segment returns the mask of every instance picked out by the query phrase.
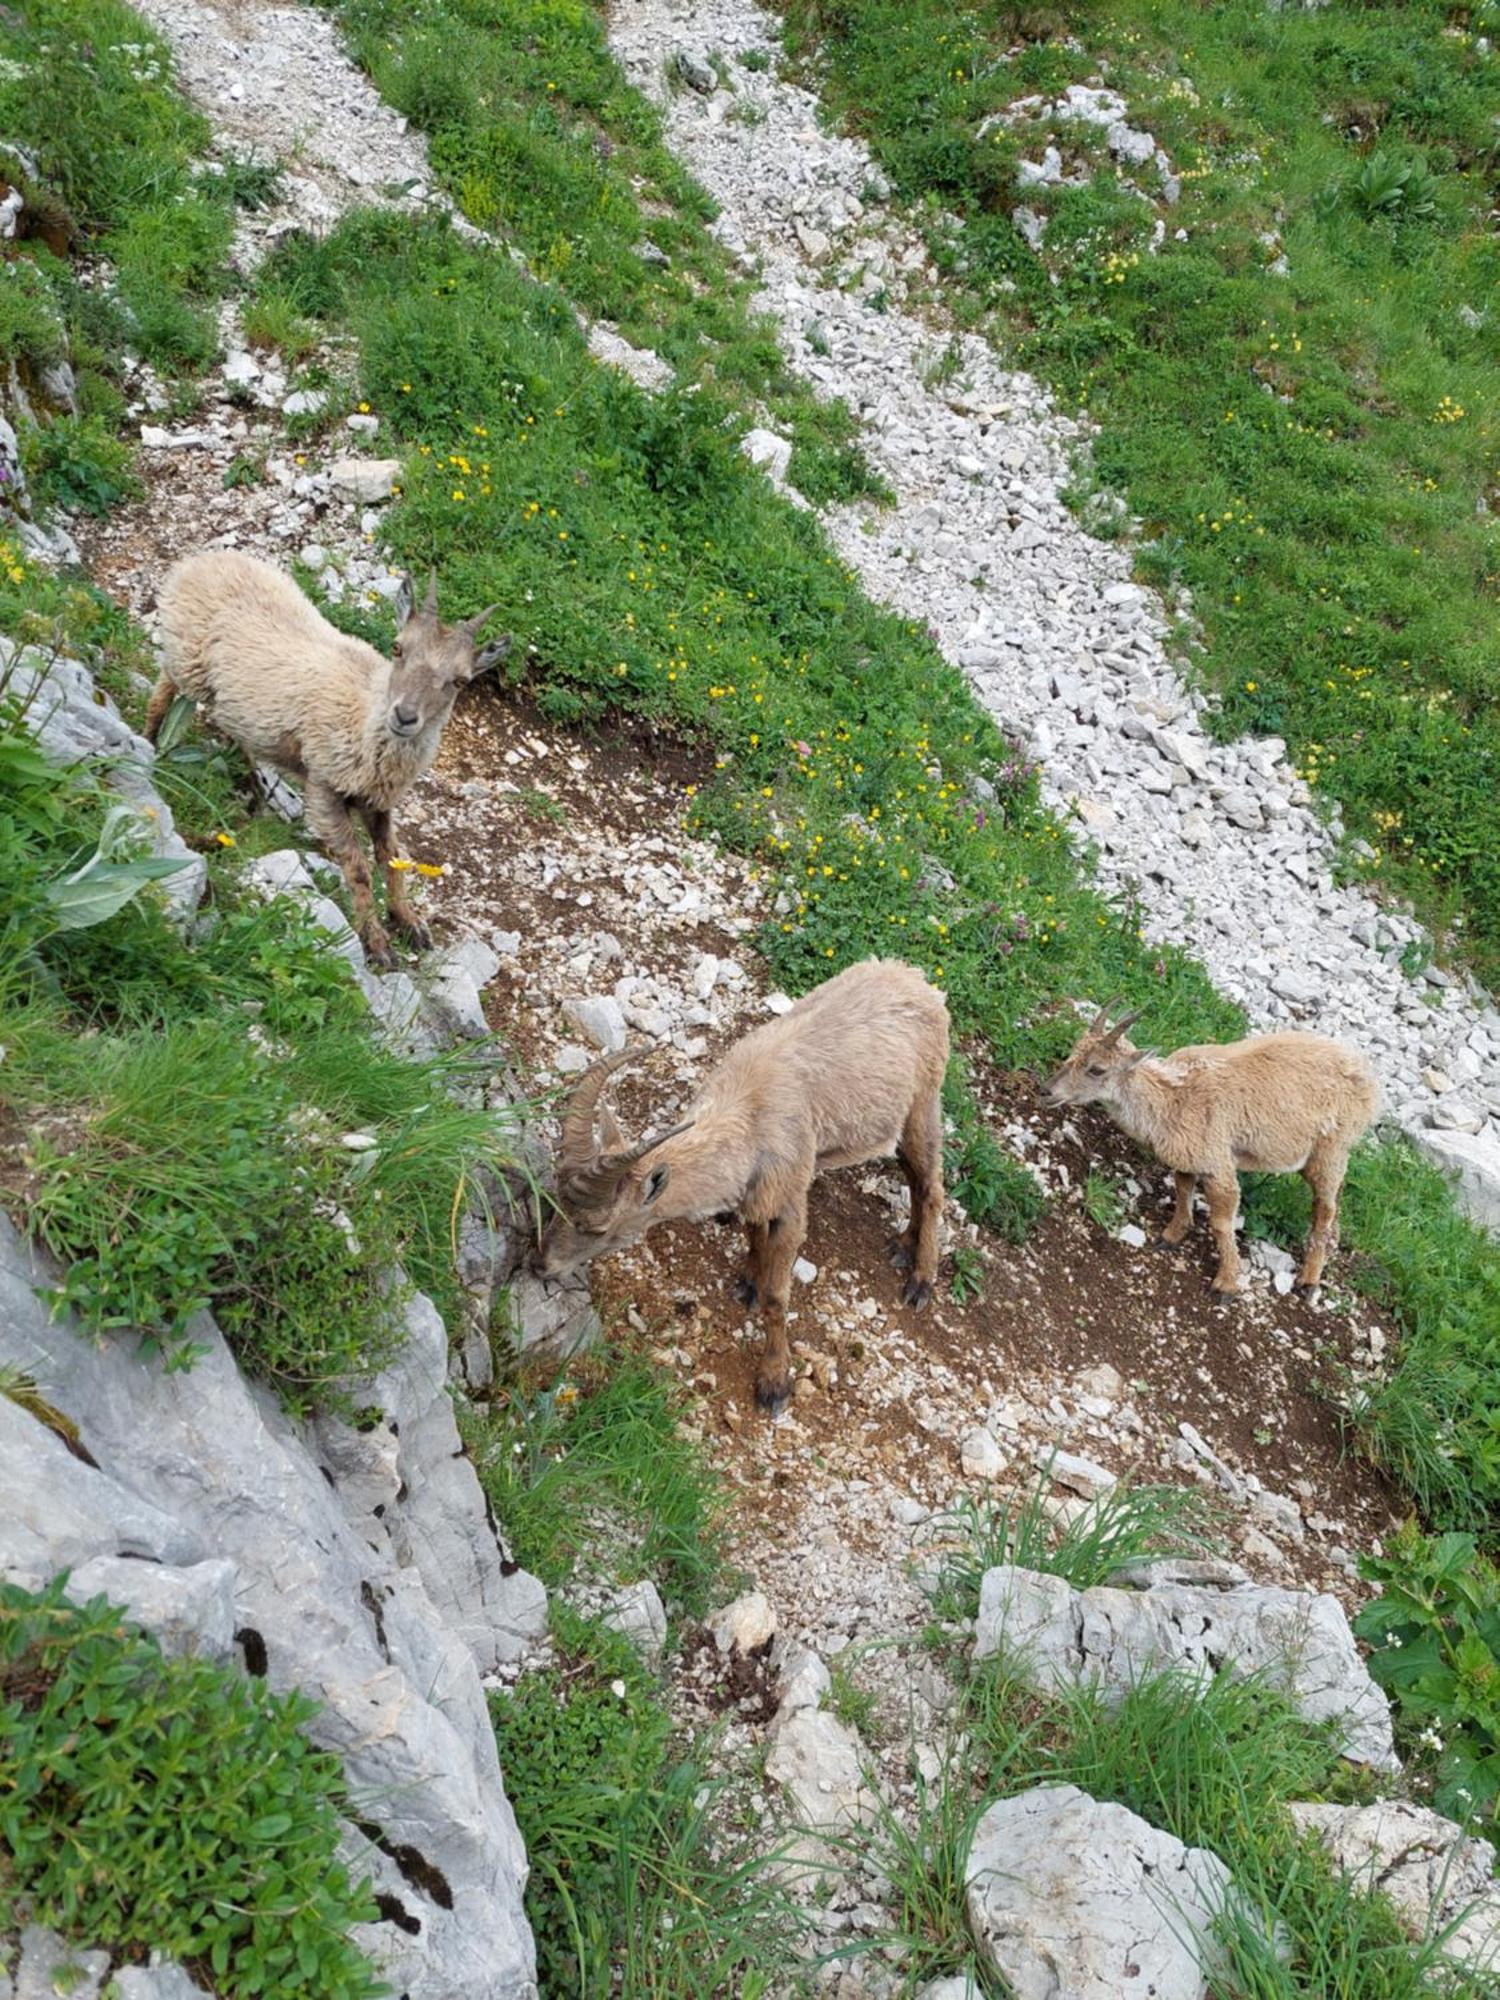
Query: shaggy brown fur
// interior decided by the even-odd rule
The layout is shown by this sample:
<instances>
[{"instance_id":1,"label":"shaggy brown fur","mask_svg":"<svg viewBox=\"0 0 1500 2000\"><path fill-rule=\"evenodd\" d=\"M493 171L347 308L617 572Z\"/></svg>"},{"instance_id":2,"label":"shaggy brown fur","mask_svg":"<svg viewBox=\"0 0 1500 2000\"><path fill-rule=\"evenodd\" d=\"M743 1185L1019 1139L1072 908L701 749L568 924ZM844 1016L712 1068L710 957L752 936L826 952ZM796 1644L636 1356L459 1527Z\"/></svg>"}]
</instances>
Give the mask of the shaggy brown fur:
<instances>
[{"instance_id":1,"label":"shaggy brown fur","mask_svg":"<svg viewBox=\"0 0 1500 2000\"><path fill-rule=\"evenodd\" d=\"M818 1173L895 1152L912 1193L910 1225L892 1245L893 1263L908 1274L903 1301L916 1309L929 1302L937 1272L939 1227L943 1201L941 1088L948 1058L949 1026L945 1001L916 968L898 961L870 960L854 965L808 994L785 1014L749 1033L719 1062L681 1122L661 1138L630 1148L599 1099L605 1078L625 1057L596 1065L575 1091L566 1115L558 1159L558 1215L545 1234L534 1264L543 1276L559 1276L638 1239L656 1221L735 1213L745 1227L749 1255L737 1290L746 1305L761 1305L766 1344L755 1385L758 1402L774 1413L790 1394L786 1317L792 1268L805 1237L809 1186Z\"/></svg>"},{"instance_id":2,"label":"shaggy brown fur","mask_svg":"<svg viewBox=\"0 0 1500 2000\"><path fill-rule=\"evenodd\" d=\"M373 962L390 963L389 941L375 911L370 872L351 815L363 817L386 882L390 921L422 949L431 942L401 883L392 817L397 802L432 764L460 685L510 651L508 635L476 652L475 635L494 607L451 627L437 617L435 576L420 608L409 575L397 599L398 634L392 660L330 625L289 578L263 561L235 551L210 549L184 559L170 569L159 594L163 657L161 674L148 706L144 734L154 742L168 708L179 693L193 697L213 724L250 755L304 780L308 821L342 869L353 899L356 927Z\"/></svg>"},{"instance_id":3,"label":"shaggy brown fur","mask_svg":"<svg viewBox=\"0 0 1500 2000\"><path fill-rule=\"evenodd\" d=\"M1197 1181L1203 1179L1219 1261L1213 1289L1228 1294L1243 1288L1235 1233L1239 1202L1238 1172L1300 1172L1315 1197L1312 1227L1298 1283L1316 1286L1337 1240L1338 1202L1350 1153L1379 1111L1379 1089L1371 1066L1360 1052L1323 1036L1292 1032L1256 1036L1229 1045L1189 1045L1164 1058L1135 1048L1124 1033L1137 1014L1109 1024L1110 1003L1100 1012L1048 1086L1055 1103L1101 1103L1120 1126L1174 1171L1177 1202L1162 1241L1175 1246L1189 1233Z\"/></svg>"}]
</instances>

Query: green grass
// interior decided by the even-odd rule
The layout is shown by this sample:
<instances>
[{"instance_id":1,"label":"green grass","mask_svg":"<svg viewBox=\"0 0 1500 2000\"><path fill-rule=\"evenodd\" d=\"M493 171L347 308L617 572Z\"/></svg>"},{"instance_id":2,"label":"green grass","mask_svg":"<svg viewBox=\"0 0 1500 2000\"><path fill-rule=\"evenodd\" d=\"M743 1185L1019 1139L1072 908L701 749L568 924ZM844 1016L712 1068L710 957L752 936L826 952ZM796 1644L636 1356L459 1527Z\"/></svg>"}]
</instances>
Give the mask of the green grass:
<instances>
[{"instance_id":1,"label":"green grass","mask_svg":"<svg viewBox=\"0 0 1500 2000\"><path fill-rule=\"evenodd\" d=\"M1303 773L1380 852L1380 871L1493 982L1500 976L1500 718L1494 642L1500 563L1494 503L1500 245L1492 226L1498 57L1477 42L1494 12L1428 0L1309 10L1236 0L1206 9L1186 0L984 8L931 0L783 0L788 45L816 75L828 112L860 133L919 220L957 215L961 228L929 230L947 302L1099 423L1092 480L1123 494L1145 527L1138 568L1151 583L1189 589L1207 641L1201 669L1222 698L1222 728L1284 734ZM1085 186L1016 194L1015 165L1055 134L982 125L1015 100L1104 73L1182 174L1178 206L1126 194L1097 134L1061 133ZM1048 216L1046 245L1035 255L1009 220L1018 198ZM1276 231L1290 271L1277 276L1262 233ZM1158 255L1146 246L1158 214L1167 227Z\"/></svg>"},{"instance_id":2,"label":"green grass","mask_svg":"<svg viewBox=\"0 0 1500 2000\"><path fill-rule=\"evenodd\" d=\"M248 166L216 176L193 171L210 140L210 127L174 88L170 55L162 37L120 0L40 0L0 22L0 125L36 160L36 183L23 177L23 230L31 213L74 234L73 252L86 248L110 260L114 282L90 297L46 248L22 245L86 362L112 360L126 347L173 371L202 364L215 352L217 337L210 305L220 290L236 202L262 199L263 179ZM0 305L0 345L7 330L7 309ZM13 277L0 290L16 292Z\"/></svg>"},{"instance_id":3,"label":"green grass","mask_svg":"<svg viewBox=\"0 0 1500 2000\"><path fill-rule=\"evenodd\" d=\"M723 1493L700 1450L679 1428L680 1399L670 1379L628 1355L577 1363L574 1374L541 1391L515 1385L503 1405L466 1419L468 1443L488 1497L518 1559L550 1586L566 1584L585 1550L598 1562L601 1545L620 1544L618 1583L650 1576L672 1609L701 1616L723 1579Z\"/></svg>"},{"instance_id":4,"label":"green grass","mask_svg":"<svg viewBox=\"0 0 1500 2000\"><path fill-rule=\"evenodd\" d=\"M338 1857L346 1799L339 1761L302 1734L315 1704L204 1660L163 1657L153 1639L129 1628L102 1597L79 1609L64 1602L59 1582L38 1596L0 1583L0 1937L37 1922L137 1963L154 1951L182 1963L224 2000L274 1993L286 2000L369 2000L385 1990L347 1936L352 1926L376 1918L368 1883L354 1883Z\"/></svg>"},{"instance_id":5,"label":"green grass","mask_svg":"<svg viewBox=\"0 0 1500 2000\"><path fill-rule=\"evenodd\" d=\"M1002 1564L1059 1575L1080 1591L1105 1582L1126 1564L1156 1556L1210 1555L1216 1552L1214 1510L1193 1489L1116 1484L1073 1521L1057 1528L1044 1506L1052 1481L1044 1468L1023 1498L975 1501L965 1496L941 1523L952 1539L941 1554L933 1590L934 1613L943 1620L972 1620L978 1612L982 1580L987 1571Z\"/></svg>"},{"instance_id":6,"label":"green grass","mask_svg":"<svg viewBox=\"0 0 1500 2000\"><path fill-rule=\"evenodd\" d=\"M718 1786L698 1755L675 1748L660 1690L625 1640L564 1612L553 1614L557 1662L490 1700L504 1777L531 1863L526 1905L536 1938L541 1991L586 2000L698 2000L729 1993L751 2000L786 1988L800 1916L757 1846L731 1829Z\"/></svg>"}]
</instances>

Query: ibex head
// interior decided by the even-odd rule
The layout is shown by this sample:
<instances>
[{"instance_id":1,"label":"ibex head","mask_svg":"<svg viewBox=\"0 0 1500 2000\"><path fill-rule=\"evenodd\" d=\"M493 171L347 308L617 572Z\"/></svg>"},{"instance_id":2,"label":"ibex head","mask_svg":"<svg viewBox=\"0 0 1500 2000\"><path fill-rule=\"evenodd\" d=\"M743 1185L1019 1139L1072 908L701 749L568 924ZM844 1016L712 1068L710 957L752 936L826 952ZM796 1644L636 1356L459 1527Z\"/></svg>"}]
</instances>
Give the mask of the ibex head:
<instances>
[{"instance_id":1,"label":"ibex head","mask_svg":"<svg viewBox=\"0 0 1500 2000\"><path fill-rule=\"evenodd\" d=\"M391 736L403 742L445 725L461 685L506 657L514 644L509 634L479 647L477 633L497 607L493 606L453 625L444 624L437 615L436 572L430 574L426 595L419 603L411 574L404 575L395 602L398 629L388 679L385 726Z\"/></svg>"},{"instance_id":2,"label":"ibex head","mask_svg":"<svg viewBox=\"0 0 1500 2000\"><path fill-rule=\"evenodd\" d=\"M1141 1009L1111 1021L1110 1016L1119 1002L1119 995L1102 1006L1046 1088L1050 1100L1055 1103L1080 1104L1110 1101L1121 1082L1151 1051L1136 1049L1124 1032L1140 1018Z\"/></svg>"},{"instance_id":3,"label":"ibex head","mask_svg":"<svg viewBox=\"0 0 1500 2000\"><path fill-rule=\"evenodd\" d=\"M601 1096L606 1081L630 1057L627 1050L595 1063L573 1091L564 1114L557 1158L555 1201L556 1211L531 1262L536 1275L552 1279L567 1276L594 1258L635 1242L649 1227L672 1172L671 1161L652 1157L669 1141L688 1129L691 1120L641 1144L629 1145Z\"/></svg>"}]
</instances>

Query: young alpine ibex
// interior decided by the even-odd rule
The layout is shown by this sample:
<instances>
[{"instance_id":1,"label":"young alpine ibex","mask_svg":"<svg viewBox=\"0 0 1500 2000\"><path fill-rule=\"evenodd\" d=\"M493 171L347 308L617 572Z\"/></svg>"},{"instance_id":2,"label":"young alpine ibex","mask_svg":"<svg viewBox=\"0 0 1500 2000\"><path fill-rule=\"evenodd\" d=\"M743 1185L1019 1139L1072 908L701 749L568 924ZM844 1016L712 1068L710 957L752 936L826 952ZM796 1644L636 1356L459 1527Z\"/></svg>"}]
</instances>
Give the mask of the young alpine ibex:
<instances>
[{"instance_id":1,"label":"young alpine ibex","mask_svg":"<svg viewBox=\"0 0 1500 2000\"><path fill-rule=\"evenodd\" d=\"M1179 1245L1190 1230L1196 1182L1203 1180L1219 1260L1213 1290L1231 1294L1243 1288L1235 1234L1239 1202L1238 1172L1300 1172L1314 1193L1313 1223L1298 1283L1316 1287L1337 1240L1338 1203L1350 1152L1378 1114L1380 1090L1363 1054L1323 1036L1291 1032L1252 1037L1231 1044L1186 1046L1165 1057L1134 1047L1124 1033L1140 1012L1110 1021L1113 1000L1099 1011L1047 1088L1054 1103L1103 1105L1117 1124L1174 1171L1175 1209L1162 1241Z\"/></svg>"},{"instance_id":2,"label":"young alpine ibex","mask_svg":"<svg viewBox=\"0 0 1500 2000\"><path fill-rule=\"evenodd\" d=\"M372 962L390 963L389 941L375 911L370 872L350 816L357 810L370 831L376 861L385 873L390 920L419 948L430 946L430 935L410 905L398 871L392 816L396 803L431 765L460 686L509 653L509 635L476 650L476 634L495 607L448 627L437 616L435 573L419 608L410 576L404 578L396 602L398 628L393 660L329 624L289 577L258 559L230 550L207 550L181 560L168 572L159 596L163 657L161 674L148 706L143 733L153 743L175 695L187 694L202 704L210 721L252 756L304 780L308 822L342 869L353 899L356 926Z\"/></svg>"},{"instance_id":3,"label":"young alpine ibex","mask_svg":"<svg viewBox=\"0 0 1500 2000\"><path fill-rule=\"evenodd\" d=\"M871 959L849 967L735 1045L715 1068L682 1120L659 1138L630 1146L600 1099L605 1080L627 1057L622 1053L595 1065L576 1088L564 1115L557 1165L556 1215L533 1261L539 1275L555 1278L636 1240L655 1222L735 1213L747 1231L748 1259L737 1289L742 1302L762 1308L766 1341L756 1380L756 1401L774 1414L790 1395L786 1318L792 1268L804 1239L810 1183L821 1172L895 1152L911 1189L911 1222L891 1246L892 1262L908 1275L902 1301L917 1310L929 1302L937 1272L939 1223L943 1204L941 1090L948 1057L949 1027L945 1001L916 968L898 961Z\"/></svg>"}]
</instances>

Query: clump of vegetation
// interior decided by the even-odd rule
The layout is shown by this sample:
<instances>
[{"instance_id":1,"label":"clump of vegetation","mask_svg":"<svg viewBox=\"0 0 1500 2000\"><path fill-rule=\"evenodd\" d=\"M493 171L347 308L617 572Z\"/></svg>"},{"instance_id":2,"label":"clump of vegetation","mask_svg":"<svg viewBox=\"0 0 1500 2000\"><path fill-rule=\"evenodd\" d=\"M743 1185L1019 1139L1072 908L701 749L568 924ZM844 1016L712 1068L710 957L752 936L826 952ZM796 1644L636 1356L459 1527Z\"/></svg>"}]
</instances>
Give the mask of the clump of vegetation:
<instances>
[{"instance_id":1,"label":"clump of vegetation","mask_svg":"<svg viewBox=\"0 0 1500 2000\"><path fill-rule=\"evenodd\" d=\"M163 1657L154 1640L130 1629L102 1598L80 1608L65 1602L60 1581L38 1596L0 1583L0 1936L40 1922L132 1961L156 1950L186 1966L225 2000L274 1993L288 2000L370 2000L384 1989L348 1938L351 1927L376 1917L368 1883L354 1881L338 1858L345 1793L338 1759L314 1748L303 1732L316 1707L299 1694L284 1695L205 1660Z\"/></svg>"},{"instance_id":2,"label":"clump of vegetation","mask_svg":"<svg viewBox=\"0 0 1500 2000\"><path fill-rule=\"evenodd\" d=\"M1361 1573L1382 1592L1359 1613L1354 1627L1370 1646L1370 1672L1393 1699L1405 1754L1431 1774L1436 1809L1464 1823L1490 1822L1483 1830L1491 1833L1500 1803L1500 1571L1478 1551L1474 1536L1454 1532L1428 1539L1410 1525L1395 1538L1385 1556L1362 1558Z\"/></svg>"},{"instance_id":3,"label":"clump of vegetation","mask_svg":"<svg viewBox=\"0 0 1500 2000\"><path fill-rule=\"evenodd\" d=\"M598 1552L602 1521L625 1552L621 1583L649 1575L677 1607L700 1616L723 1573L724 1496L701 1451L679 1428L680 1398L670 1379L631 1356L579 1360L568 1375L543 1390L514 1385L501 1405L466 1419L467 1439L485 1489L518 1560L552 1586L566 1583L582 1550Z\"/></svg>"},{"instance_id":4,"label":"clump of vegetation","mask_svg":"<svg viewBox=\"0 0 1500 2000\"><path fill-rule=\"evenodd\" d=\"M1126 1565L1149 1557L1213 1553L1217 1546L1213 1510L1196 1489L1135 1485L1122 1480L1094 1501L1075 1519L1058 1528L1046 1504L1052 1480L1045 1467L1024 1496L1013 1500L963 1498L942 1523L950 1536L940 1555L933 1592L934 1612L944 1620L972 1620L978 1613L982 1580L988 1570L1005 1565L1058 1575L1080 1591L1105 1582Z\"/></svg>"},{"instance_id":5,"label":"clump of vegetation","mask_svg":"<svg viewBox=\"0 0 1500 2000\"><path fill-rule=\"evenodd\" d=\"M628 1641L562 1611L555 1614L556 1664L490 1699L502 1766L531 1865L526 1908L536 1937L541 1990L593 2000L617 1993L627 2000L696 2000L696 1996L729 1992L760 2000L790 1968L798 1914L761 1854L721 1824L718 1792L700 1761L673 1752L670 1716Z\"/></svg>"},{"instance_id":6,"label":"clump of vegetation","mask_svg":"<svg viewBox=\"0 0 1500 2000\"><path fill-rule=\"evenodd\" d=\"M452 1303L451 1217L475 1168L510 1162L509 1128L495 1114L466 1108L453 1094L464 1059L404 1060L374 1041L367 1007L348 969L296 907L242 895L234 881L227 833L207 933L191 946L146 885L182 864L143 857L137 816L37 752L20 705L0 692L0 941L0 1039L5 1045L5 1097L16 1135L0 1160L0 1192L64 1265L57 1296L91 1329L141 1327L175 1364L193 1359L192 1315L210 1307L245 1363L299 1409L333 1397L389 1356L402 1334L396 1268Z\"/></svg>"},{"instance_id":7,"label":"clump of vegetation","mask_svg":"<svg viewBox=\"0 0 1500 2000\"><path fill-rule=\"evenodd\" d=\"M1306 780L1379 850L1381 871L1493 981L1500 972L1500 718L1492 665L1499 560L1491 441L1497 424L1494 297L1500 288L1500 246L1492 230L1495 64L1468 11L1434 0L1279 14L1246 0L1204 10L1187 0L1128 0L1105 17L921 0L783 0L789 46L816 71L826 106L860 132L928 235L949 302L1098 423L1091 473L1145 523L1139 566L1153 583L1188 589L1207 642L1201 667L1221 697L1221 728L1284 735ZM1155 166L1136 172L1143 201L1085 128L1051 116L1006 123L1009 107L1103 75L1168 154L1180 199L1169 207ZM1025 191L1047 232L1035 252L1012 223L1018 159L1057 141L1081 184Z\"/></svg>"}]
</instances>

